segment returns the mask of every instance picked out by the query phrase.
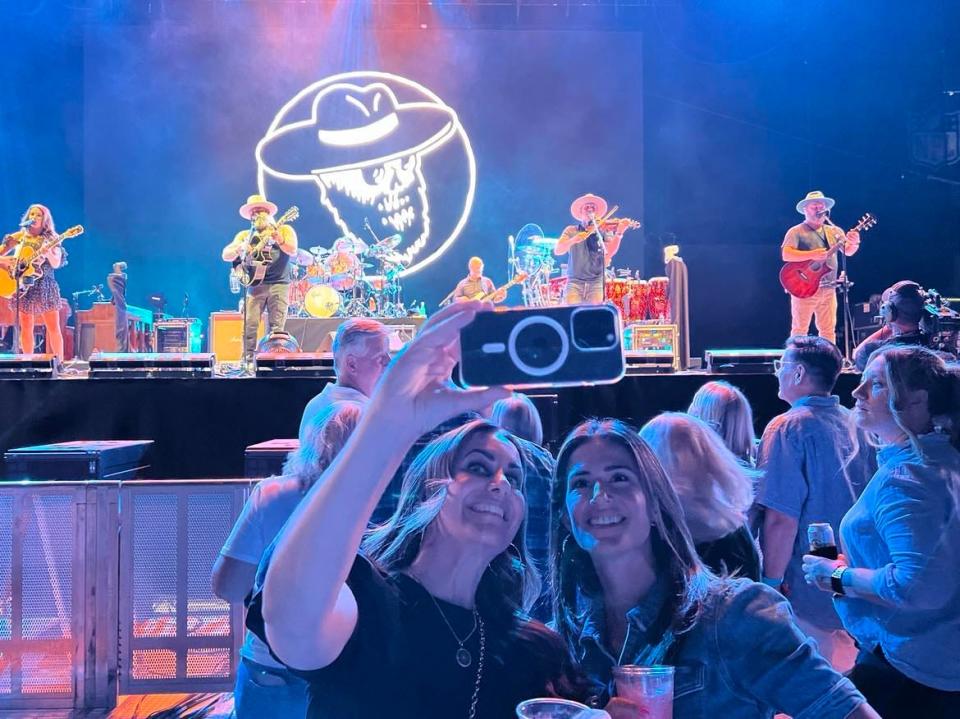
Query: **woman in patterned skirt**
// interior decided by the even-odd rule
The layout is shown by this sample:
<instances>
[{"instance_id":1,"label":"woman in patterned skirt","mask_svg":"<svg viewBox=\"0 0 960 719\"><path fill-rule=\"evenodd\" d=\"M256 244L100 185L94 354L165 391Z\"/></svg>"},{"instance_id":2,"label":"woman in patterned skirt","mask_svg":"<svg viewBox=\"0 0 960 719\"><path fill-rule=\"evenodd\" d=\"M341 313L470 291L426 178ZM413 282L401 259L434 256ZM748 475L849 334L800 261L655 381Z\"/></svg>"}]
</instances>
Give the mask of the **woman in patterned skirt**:
<instances>
[{"instance_id":1,"label":"woman in patterned skirt","mask_svg":"<svg viewBox=\"0 0 960 719\"><path fill-rule=\"evenodd\" d=\"M25 293L20 299L20 338L21 348L24 353L31 354L34 350L34 327L38 316L46 329L46 352L55 354L59 361L63 361L63 339L60 327L59 310L61 298L59 286L53 272L64 263L66 253L58 246L49 249L44 253L39 265L42 275ZM21 221L22 230L5 236L0 247L0 254L10 253L22 241L31 246L38 246L44 242L50 242L58 238L50 210L43 205L35 204L30 206Z\"/></svg>"}]
</instances>

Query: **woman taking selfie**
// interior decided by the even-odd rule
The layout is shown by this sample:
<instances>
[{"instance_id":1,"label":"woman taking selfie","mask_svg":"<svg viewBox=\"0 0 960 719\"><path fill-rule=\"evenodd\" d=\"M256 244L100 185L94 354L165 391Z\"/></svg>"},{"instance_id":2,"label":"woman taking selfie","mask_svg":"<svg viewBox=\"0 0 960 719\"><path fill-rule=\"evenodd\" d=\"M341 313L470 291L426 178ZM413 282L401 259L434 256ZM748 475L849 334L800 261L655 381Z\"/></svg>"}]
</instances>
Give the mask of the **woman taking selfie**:
<instances>
[{"instance_id":1,"label":"woman taking selfie","mask_svg":"<svg viewBox=\"0 0 960 719\"><path fill-rule=\"evenodd\" d=\"M861 718L877 716L852 684L832 669L797 628L786 600L770 587L744 579L720 579L708 571L697 556L684 521L681 505L656 456L632 428L617 420L590 420L571 431L559 453L552 505L555 518L552 543L555 619L561 634L590 679L595 704L602 704L612 692L613 669L619 665L670 665L676 667L673 712L674 719L771 717L779 711L797 719Z\"/></svg>"},{"instance_id":2,"label":"woman taking selfie","mask_svg":"<svg viewBox=\"0 0 960 719\"><path fill-rule=\"evenodd\" d=\"M567 655L557 635L519 613L536 597L539 582L524 549L523 471L519 449L509 434L484 421L474 421L437 439L420 454L405 475L398 510L361 543L371 513L409 446L422 434L452 416L486 407L510 393L501 389L461 391L447 383L458 356L458 333L485 304L460 302L436 313L386 370L348 444L296 510L280 536L268 564L261 592L251 602L247 625L264 638L275 656L311 685L308 717L475 718L510 718L519 700L563 691Z\"/></svg>"},{"instance_id":3,"label":"woman taking selfie","mask_svg":"<svg viewBox=\"0 0 960 719\"><path fill-rule=\"evenodd\" d=\"M835 561L808 555L804 557L805 578L822 590L835 592L834 604L846 629L861 648L850 678L886 719L905 717L960 717L960 514L960 375L932 351L916 346L884 348L873 354L853 395L856 401L853 418L858 427L874 435L880 444L877 472L839 525L843 557Z\"/></svg>"}]
</instances>

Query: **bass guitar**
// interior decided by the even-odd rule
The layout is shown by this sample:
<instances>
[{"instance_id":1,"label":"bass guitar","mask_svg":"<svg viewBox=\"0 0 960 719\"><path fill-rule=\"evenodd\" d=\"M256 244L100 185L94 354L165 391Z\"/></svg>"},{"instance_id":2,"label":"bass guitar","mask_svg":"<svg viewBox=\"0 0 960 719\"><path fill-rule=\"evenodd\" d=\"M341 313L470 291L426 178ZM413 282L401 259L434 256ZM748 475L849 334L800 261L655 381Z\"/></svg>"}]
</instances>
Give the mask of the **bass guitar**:
<instances>
[{"instance_id":1,"label":"bass guitar","mask_svg":"<svg viewBox=\"0 0 960 719\"><path fill-rule=\"evenodd\" d=\"M818 291L822 277L832 271L826 260L842 248L845 240L841 239L827 250L827 256L821 260L810 260L798 262L786 262L780 271L779 276L780 282L786 292L797 298L807 298L813 296ZM876 217L870 213L866 213L851 231L864 232L874 227L877 223Z\"/></svg>"},{"instance_id":2,"label":"bass guitar","mask_svg":"<svg viewBox=\"0 0 960 719\"><path fill-rule=\"evenodd\" d=\"M461 297L461 301L493 301L494 297L501 293L506 293L512 287L524 281L529 275L525 272L518 272L509 282L489 293L479 292L472 296Z\"/></svg>"},{"instance_id":3,"label":"bass guitar","mask_svg":"<svg viewBox=\"0 0 960 719\"><path fill-rule=\"evenodd\" d=\"M274 227L269 228L262 234L252 230L239 255L232 262L232 271L242 285L246 287L259 285L263 280L269 267L276 259L280 251L276 244L274 237L283 225L296 220L299 216L299 210L297 206L292 206L278 218Z\"/></svg>"},{"instance_id":4,"label":"bass guitar","mask_svg":"<svg viewBox=\"0 0 960 719\"><path fill-rule=\"evenodd\" d=\"M43 275L43 265L46 253L66 240L83 234L84 230L83 226L77 225L66 230L53 239L49 240L33 241L28 234L26 239L20 240L15 252L6 259L10 262L0 263L0 298L10 299L19 292L21 298Z\"/></svg>"}]
</instances>

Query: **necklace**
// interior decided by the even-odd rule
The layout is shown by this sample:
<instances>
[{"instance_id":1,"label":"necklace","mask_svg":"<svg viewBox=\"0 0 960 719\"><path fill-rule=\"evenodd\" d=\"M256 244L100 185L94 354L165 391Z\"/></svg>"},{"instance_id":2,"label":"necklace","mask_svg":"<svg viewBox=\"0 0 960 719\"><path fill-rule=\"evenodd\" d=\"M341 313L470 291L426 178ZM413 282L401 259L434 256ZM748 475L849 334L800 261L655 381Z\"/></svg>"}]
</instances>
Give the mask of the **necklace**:
<instances>
[{"instance_id":1,"label":"necklace","mask_svg":"<svg viewBox=\"0 0 960 719\"><path fill-rule=\"evenodd\" d=\"M458 650L456 651L455 658L458 665L463 668L468 668L472 663L472 654L466 649L464 645L473 635L480 626L481 633L481 663L483 649L482 645L483 635L482 622L476 609L473 610L473 626L469 633L461 640L445 615L436 599L428 591L426 592L433 602L445 624L451 632L459 646Z\"/></svg>"}]
</instances>

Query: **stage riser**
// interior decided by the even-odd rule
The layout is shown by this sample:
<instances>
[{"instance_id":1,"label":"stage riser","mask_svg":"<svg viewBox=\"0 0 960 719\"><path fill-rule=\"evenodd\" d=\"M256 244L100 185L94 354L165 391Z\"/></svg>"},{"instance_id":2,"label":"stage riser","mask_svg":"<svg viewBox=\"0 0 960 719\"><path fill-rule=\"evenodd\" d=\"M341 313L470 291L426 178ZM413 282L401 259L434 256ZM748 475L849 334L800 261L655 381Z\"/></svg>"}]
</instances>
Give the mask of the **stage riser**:
<instances>
[{"instance_id":1,"label":"stage riser","mask_svg":"<svg viewBox=\"0 0 960 719\"><path fill-rule=\"evenodd\" d=\"M32 380L0 380L0 405L4 418L0 424L0 453L14 447L73 440L155 439L149 476L159 478L243 477L245 448L254 443L297 436L303 406L326 384L323 380L254 378L238 380L106 379L94 381ZM543 416L546 441L554 447L566 431L587 416L614 416L639 424L660 412L684 410L698 387L717 376L685 374L626 377L616 385L568 388L533 393ZM778 399L776 378L771 375L738 375L723 378L741 388L752 403L758 433L771 417L786 410L787 405ZM837 392L844 404L851 404L850 394L860 375L841 375Z\"/></svg>"}]
</instances>

